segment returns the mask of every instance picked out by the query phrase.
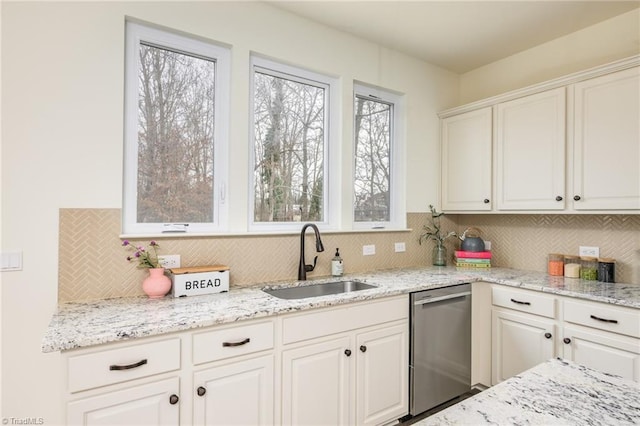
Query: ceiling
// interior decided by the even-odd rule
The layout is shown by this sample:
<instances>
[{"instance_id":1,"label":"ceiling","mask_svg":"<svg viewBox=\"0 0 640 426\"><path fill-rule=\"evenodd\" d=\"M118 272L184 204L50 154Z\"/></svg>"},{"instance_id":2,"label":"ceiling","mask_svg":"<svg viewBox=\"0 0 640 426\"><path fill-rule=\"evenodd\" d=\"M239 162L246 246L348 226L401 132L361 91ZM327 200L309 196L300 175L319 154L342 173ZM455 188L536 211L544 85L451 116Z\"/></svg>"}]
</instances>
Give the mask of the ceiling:
<instances>
[{"instance_id":1,"label":"ceiling","mask_svg":"<svg viewBox=\"0 0 640 426\"><path fill-rule=\"evenodd\" d=\"M360 0L309 1L269 0L270 4L298 15L419 58L457 73L463 73L605 20L639 7L640 0L614 1L567 1L549 0L527 1L488 1L482 0L462 1L456 0L436 1L432 0L396 1Z\"/></svg>"}]
</instances>

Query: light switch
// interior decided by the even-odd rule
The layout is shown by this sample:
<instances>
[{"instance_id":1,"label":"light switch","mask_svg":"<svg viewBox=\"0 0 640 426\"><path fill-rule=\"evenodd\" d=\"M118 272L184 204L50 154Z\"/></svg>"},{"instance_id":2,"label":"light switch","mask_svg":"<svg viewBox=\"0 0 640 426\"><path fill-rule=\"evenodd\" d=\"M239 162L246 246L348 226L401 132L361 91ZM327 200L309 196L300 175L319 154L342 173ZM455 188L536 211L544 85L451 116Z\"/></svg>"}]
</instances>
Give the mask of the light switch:
<instances>
[{"instance_id":1,"label":"light switch","mask_svg":"<svg viewBox=\"0 0 640 426\"><path fill-rule=\"evenodd\" d=\"M7 252L2 252L1 257L1 271L17 271L22 270L22 251L5 251Z\"/></svg>"}]
</instances>

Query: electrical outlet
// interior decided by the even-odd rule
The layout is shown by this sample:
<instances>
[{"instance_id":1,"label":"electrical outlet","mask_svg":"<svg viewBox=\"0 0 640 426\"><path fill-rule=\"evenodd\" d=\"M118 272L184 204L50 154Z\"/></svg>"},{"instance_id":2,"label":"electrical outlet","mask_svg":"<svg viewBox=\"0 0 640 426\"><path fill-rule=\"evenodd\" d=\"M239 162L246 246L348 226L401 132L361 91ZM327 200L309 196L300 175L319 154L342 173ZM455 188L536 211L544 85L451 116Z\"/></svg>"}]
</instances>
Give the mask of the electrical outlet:
<instances>
[{"instance_id":1,"label":"electrical outlet","mask_svg":"<svg viewBox=\"0 0 640 426\"><path fill-rule=\"evenodd\" d=\"M375 245L364 245L363 248L363 255L366 256L371 255L375 255Z\"/></svg>"},{"instance_id":2,"label":"electrical outlet","mask_svg":"<svg viewBox=\"0 0 640 426\"><path fill-rule=\"evenodd\" d=\"M599 257L599 247L585 246L579 246L579 255L582 256Z\"/></svg>"},{"instance_id":3,"label":"electrical outlet","mask_svg":"<svg viewBox=\"0 0 640 426\"><path fill-rule=\"evenodd\" d=\"M394 245L395 252L405 252L406 250L405 242L396 242Z\"/></svg>"},{"instance_id":4,"label":"electrical outlet","mask_svg":"<svg viewBox=\"0 0 640 426\"><path fill-rule=\"evenodd\" d=\"M179 255L159 255L158 260L161 266L167 269L179 268L181 265L181 256Z\"/></svg>"}]
</instances>

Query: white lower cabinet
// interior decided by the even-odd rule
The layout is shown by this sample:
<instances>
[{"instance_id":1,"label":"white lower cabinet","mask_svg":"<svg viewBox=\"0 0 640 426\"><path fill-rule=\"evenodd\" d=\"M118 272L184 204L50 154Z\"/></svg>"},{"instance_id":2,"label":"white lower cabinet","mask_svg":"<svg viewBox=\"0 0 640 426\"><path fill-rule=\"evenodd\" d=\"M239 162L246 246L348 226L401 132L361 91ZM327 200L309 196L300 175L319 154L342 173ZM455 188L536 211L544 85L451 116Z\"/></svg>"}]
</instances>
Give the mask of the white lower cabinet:
<instances>
[{"instance_id":1,"label":"white lower cabinet","mask_svg":"<svg viewBox=\"0 0 640 426\"><path fill-rule=\"evenodd\" d=\"M283 340L286 344L282 353L282 423L286 425L322 424L327 425L349 425L384 424L404 416L408 411L408 296L401 296L382 301L371 302L291 317L283 321Z\"/></svg>"},{"instance_id":2,"label":"white lower cabinet","mask_svg":"<svg viewBox=\"0 0 640 426\"><path fill-rule=\"evenodd\" d=\"M558 356L605 373L612 374L640 382L640 310L611 304L576 299L495 285L492 288L492 386L553 357Z\"/></svg>"},{"instance_id":3,"label":"white lower cabinet","mask_svg":"<svg viewBox=\"0 0 640 426\"><path fill-rule=\"evenodd\" d=\"M507 312L495 309L492 313L492 386L554 357L555 351L554 339L556 327L554 320L538 317L533 315Z\"/></svg>"},{"instance_id":4,"label":"white lower cabinet","mask_svg":"<svg viewBox=\"0 0 640 426\"><path fill-rule=\"evenodd\" d=\"M282 423L286 425L307 425L311 424L344 425L349 424L349 403L351 363L349 357L351 353L351 340L349 336L343 336L330 340L306 345L299 348L284 351L282 358L282 398L283 402Z\"/></svg>"},{"instance_id":5,"label":"white lower cabinet","mask_svg":"<svg viewBox=\"0 0 640 426\"><path fill-rule=\"evenodd\" d=\"M272 355L268 355L257 358L236 362L207 369L194 373L194 381L195 393L193 405L194 409L194 425L271 425L274 421L274 359Z\"/></svg>"},{"instance_id":6,"label":"white lower cabinet","mask_svg":"<svg viewBox=\"0 0 640 426\"><path fill-rule=\"evenodd\" d=\"M67 409L67 424L74 425L179 425L180 412L179 397L179 379L176 377L127 388L77 400L69 403Z\"/></svg>"},{"instance_id":7,"label":"white lower cabinet","mask_svg":"<svg viewBox=\"0 0 640 426\"><path fill-rule=\"evenodd\" d=\"M610 374L614 374L640 383L640 339L636 339L581 327L563 327L563 357L582 365Z\"/></svg>"}]
</instances>

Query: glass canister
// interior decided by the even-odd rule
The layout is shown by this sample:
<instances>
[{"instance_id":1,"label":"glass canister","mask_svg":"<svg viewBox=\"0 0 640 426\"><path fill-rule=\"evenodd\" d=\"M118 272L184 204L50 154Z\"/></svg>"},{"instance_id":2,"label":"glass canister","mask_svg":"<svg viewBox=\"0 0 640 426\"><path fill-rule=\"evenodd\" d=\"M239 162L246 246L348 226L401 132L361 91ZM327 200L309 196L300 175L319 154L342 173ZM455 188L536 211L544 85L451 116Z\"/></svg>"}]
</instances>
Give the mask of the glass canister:
<instances>
[{"instance_id":1,"label":"glass canister","mask_svg":"<svg viewBox=\"0 0 640 426\"><path fill-rule=\"evenodd\" d=\"M597 274L598 270L598 265L597 258L593 257L580 257L581 265L580 274L580 278L586 280L597 280L598 276Z\"/></svg>"},{"instance_id":2,"label":"glass canister","mask_svg":"<svg viewBox=\"0 0 640 426\"><path fill-rule=\"evenodd\" d=\"M598 258L598 280L604 282L615 283L615 259L609 258Z\"/></svg>"},{"instance_id":3,"label":"glass canister","mask_svg":"<svg viewBox=\"0 0 640 426\"><path fill-rule=\"evenodd\" d=\"M579 256L569 255L564 255L564 276L568 278L580 278L580 260Z\"/></svg>"},{"instance_id":4,"label":"glass canister","mask_svg":"<svg viewBox=\"0 0 640 426\"><path fill-rule=\"evenodd\" d=\"M562 276L564 273L564 256L561 254L552 253L548 255L548 271L549 275L558 276Z\"/></svg>"}]
</instances>

